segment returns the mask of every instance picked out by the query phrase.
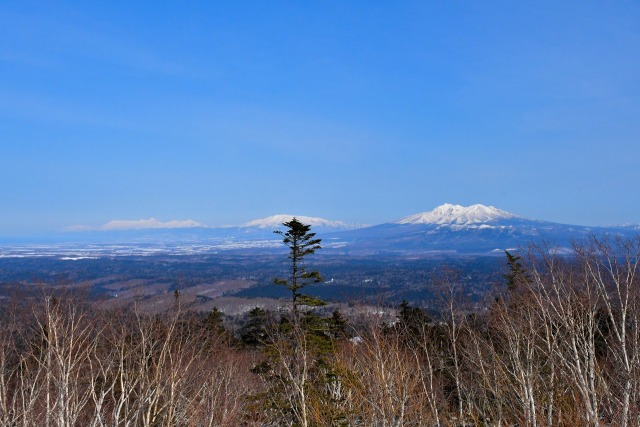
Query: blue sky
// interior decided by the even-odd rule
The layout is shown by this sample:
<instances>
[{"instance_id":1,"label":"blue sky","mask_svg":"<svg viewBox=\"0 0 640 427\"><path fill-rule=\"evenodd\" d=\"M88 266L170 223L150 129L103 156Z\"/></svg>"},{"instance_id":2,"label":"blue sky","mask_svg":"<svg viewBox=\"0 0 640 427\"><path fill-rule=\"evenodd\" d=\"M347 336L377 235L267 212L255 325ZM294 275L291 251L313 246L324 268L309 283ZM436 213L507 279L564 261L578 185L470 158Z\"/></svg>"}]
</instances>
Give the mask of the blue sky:
<instances>
[{"instance_id":1,"label":"blue sky","mask_svg":"<svg viewBox=\"0 0 640 427\"><path fill-rule=\"evenodd\" d=\"M638 2L376 2L209 2L63 2L7 1L0 4L0 236L57 231L73 225L98 226L114 219L194 220L209 225L236 224L280 212L363 223L379 223L427 210L445 202L462 204L485 203L531 218L589 225L640 222L640 8Z\"/></svg>"}]
</instances>

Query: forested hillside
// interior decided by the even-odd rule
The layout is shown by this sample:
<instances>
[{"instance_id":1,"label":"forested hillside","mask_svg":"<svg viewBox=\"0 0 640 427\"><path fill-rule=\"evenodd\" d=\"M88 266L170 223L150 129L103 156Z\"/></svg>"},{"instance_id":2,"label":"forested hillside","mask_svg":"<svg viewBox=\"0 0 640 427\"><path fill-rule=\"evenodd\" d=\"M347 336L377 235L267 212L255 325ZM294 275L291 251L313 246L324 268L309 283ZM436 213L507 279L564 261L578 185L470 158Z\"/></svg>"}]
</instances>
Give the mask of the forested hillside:
<instances>
[{"instance_id":1,"label":"forested hillside","mask_svg":"<svg viewBox=\"0 0 640 427\"><path fill-rule=\"evenodd\" d=\"M223 313L216 309L203 317L182 309L179 292L174 295L174 306L162 314L147 315L135 310L101 311L71 294L42 294L37 300L16 298L4 300L0 336L0 425L55 426L135 425L140 426L427 426L491 425L554 426L640 425L640 301L638 274L640 239L628 241L591 241L577 247L574 258L556 256L550 248L536 247L521 257L509 254L505 266L503 287L494 293L490 306L475 312L466 303L454 272L445 270L438 274L438 311L429 313L405 301L394 313L365 306L348 315L307 306L301 298L293 311L270 312L256 307L239 327L229 328Z\"/></svg>"}]
</instances>

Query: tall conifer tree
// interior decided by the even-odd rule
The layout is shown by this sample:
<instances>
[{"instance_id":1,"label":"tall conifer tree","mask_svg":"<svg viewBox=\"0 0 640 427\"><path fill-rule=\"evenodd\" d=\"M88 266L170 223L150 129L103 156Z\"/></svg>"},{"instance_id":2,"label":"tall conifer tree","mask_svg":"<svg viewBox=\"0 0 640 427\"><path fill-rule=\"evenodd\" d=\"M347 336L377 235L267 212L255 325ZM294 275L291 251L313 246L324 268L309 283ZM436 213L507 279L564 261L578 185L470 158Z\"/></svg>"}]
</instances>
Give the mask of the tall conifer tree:
<instances>
[{"instance_id":1,"label":"tall conifer tree","mask_svg":"<svg viewBox=\"0 0 640 427\"><path fill-rule=\"evenodd\" d=\"M278 278L274 279L274 283L284 286L292 292L292 311L295 316L299 305L315 306L324 305L324 302L317 298L302 294L300 290L310 284L319 282L323 279L318 271L307 271L304 264L304 258L308 255L315 253L316 250L321 249L321 239L315 238L316 233L310 232L310 225L303 224L294 217L291 221L282 224L288 229L285 231L277 230L273 232L283 236L283 243L289 247L289 259L291 260L290 271L290 276L286 279Z\"/></svg>"}]
</instances>

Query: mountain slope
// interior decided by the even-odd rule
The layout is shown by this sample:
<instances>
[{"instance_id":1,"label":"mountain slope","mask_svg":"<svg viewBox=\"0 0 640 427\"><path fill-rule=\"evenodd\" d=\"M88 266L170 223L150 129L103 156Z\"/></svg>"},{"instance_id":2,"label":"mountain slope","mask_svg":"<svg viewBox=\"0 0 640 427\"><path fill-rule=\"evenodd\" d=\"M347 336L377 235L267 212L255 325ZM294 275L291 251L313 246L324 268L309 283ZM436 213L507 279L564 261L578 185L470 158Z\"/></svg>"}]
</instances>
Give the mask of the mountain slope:
<instances>
[{"instance_id":1,"label":"mountain slope","mask_svg":"<svg viewBox=\"0 0 640 427\"><path fill-rule=\"evenodd\" d=\"M573 241L585 238L591 234L630 237L638 233L633 227L589 227L570 225L527 219L491 206L475 205L467 207L449 204L444 204L430 211L408 216L396 221L362 229L332 234L330 238L333 245L353 254L358 253L372 254L379 253L390 253L421 254L442 252L464 254L483 254L500 253L504 250L525 247L532 243L544 243L569 251Z\"/></svg>"}]
</instances>

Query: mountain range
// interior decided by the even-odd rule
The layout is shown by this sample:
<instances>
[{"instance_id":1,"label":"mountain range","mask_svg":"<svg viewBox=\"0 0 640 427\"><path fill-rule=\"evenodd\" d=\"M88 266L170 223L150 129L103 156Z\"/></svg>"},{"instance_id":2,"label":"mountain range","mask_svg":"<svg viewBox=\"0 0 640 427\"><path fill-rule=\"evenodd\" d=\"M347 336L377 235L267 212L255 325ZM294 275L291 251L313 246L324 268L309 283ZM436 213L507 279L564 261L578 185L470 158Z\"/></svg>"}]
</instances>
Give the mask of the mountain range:
<instances>
[{"instance_id":1,"label":"mountain range","mask_svg":"<svg viewBox=\"0 0 640 427\"><path fill-rule=\"evenodd\" d=\"M573 242L586 238L591 235L601 236L632 238L640 233L640 227L636 225L605 227L591 227L562 224L546 221L527 219L491 206L486 206L478 204L466 207L452 204L444 204L430 211L409 216L393 222L335 234L344 243L345 250L367 253L439 253L482 254L501 253L505 250L515 250L531 244L544 243L561 251L570 251Z\"/></svg>"},{"instance_id":2,"label":"mountain range","mask_svg":"<svg viewBox=\"0 0 640 427\"><path fill-rule=\"evenodd\" d=\"M477 204L467 207L447 203L427 211L382 224L369 226L306 216L296 216L302 222L312 226L312 230L323 240L323 253L336 253L350 255L392 254L429 256L435 254L501 254L505 250L521 248L533 243L545 243L562 251L569 251L573 241L584 239L590 235L631 238L640 234L640 225L626 225L607 227L591 227L562 224L546 221L527 219L494 207ZM238 226L224 227L206 227L199 223L182 222L164 223L178 226L157 227L158 221L153 219L136 222L134 228L121 230L105 227L99 229L69 232L57 237L58 243L93 244L128 244L169 247L201 248L200 252L227 250L260 250L269 251L283 249L280 237L273 234L274 230L283 228L282 224L295 216L281 214L255 220ZM151 228L141 228L139 224L151 224Z\"/></svg>"}]
</instances>

